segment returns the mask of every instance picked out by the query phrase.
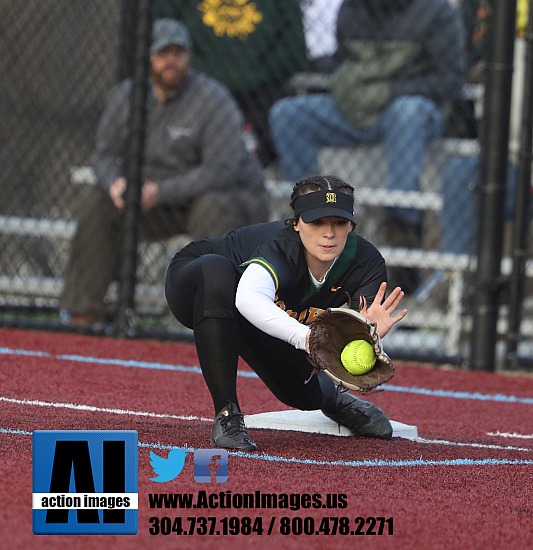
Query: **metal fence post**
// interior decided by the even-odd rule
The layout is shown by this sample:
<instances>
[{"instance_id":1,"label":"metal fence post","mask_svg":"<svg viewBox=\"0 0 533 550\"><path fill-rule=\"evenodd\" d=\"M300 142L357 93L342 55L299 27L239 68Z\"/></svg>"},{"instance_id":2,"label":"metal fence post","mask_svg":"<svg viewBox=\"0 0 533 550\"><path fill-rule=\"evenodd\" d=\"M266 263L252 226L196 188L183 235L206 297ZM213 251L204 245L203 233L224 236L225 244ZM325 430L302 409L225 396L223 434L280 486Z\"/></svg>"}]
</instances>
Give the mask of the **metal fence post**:
<instances>
[{"instance_id":1,"label":"metal fence post","mask_svg":"<svg viewBox=\"0 0 533 550\"><path fill-rule=\"evenodd\" d=\"M508 156L509 122L512 83L513 57L516 18L516 1L502 0L494 0L492 14L490 22L487 61L484 133L482 137L481 180L482 192L481 235L476 276L477 291L475 295L470 369L494 371L496 362L496 346L500 296L503 286L503 280L501 274L501 263L503 247L503 236L506 175Z\"/></svg>"},{"instance_id":2,"label":"metal fence post","mask_svg":"<svg viewBox=\"0 0 533 550\"><path fill-rule=\"evenodd\" d=\"M524 92L522 107L522 118L518 172L518 182L515 198L515 214L513 227L511 256L513 264L510 282L509 315L507 337L507 346L506 367L515 368L519 366L518 353L518 345L520 337L520 328L523 310L522 306L526 277L526 261L528 253L528 235L530 222L531 170L533 139L532 141L533 120L533 0L529 0L528 18L526 37L525 67L523 80Z\"/></svg>"},{"instance_id":3,"label":"metal fence post","mask_svg":"<svg viewBox=\"0 0 533 550\"><path fill-rule=\"evenodd\" d=\"M141 212L140 198L143 181L143 169L146 117L146 101L148 92L150 68L150 61L149 57L153 16L153 2L149 0L139 0L138 5L134 61L130 119L130 138L128 155L127 174L128 185L125 194L125 211L121 250L119 282L119 292L116 322L116 330L119 336L127 336L132 328L131 320L135 305L136 274L138 255L139 220Z\"/></svg>"}]
</instances>

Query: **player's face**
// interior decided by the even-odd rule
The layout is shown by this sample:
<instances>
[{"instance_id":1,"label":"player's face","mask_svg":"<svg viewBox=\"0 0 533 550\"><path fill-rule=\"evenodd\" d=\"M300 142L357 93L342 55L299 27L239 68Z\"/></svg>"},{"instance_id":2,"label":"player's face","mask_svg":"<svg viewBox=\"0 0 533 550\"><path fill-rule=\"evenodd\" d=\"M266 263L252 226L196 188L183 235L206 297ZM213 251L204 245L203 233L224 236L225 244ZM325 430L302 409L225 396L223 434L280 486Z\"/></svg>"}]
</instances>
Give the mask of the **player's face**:
<instances>
[{"instance_id":1,"label":"player's face","mask_svg":"<svg viewBox=\"0 0 533 550\"><path fill-rule=\"evenodd\" d=\"M308 265L310 269L317 268L322 265L327 269L334 259L340 255L344 249L347 238L352 229L352 223L343 218L337 217L325 217L309 223L305 223L300 217L295 226L295 230L299 232L301 240L306 252L305 252Z\"/></svg>"},{"instance_id":2,"label":"player's face","mask_svg":"<svg viewBox=\"0 0 533 550\"><path fill-rule=\"evenodd\" d=\"M190 52L181 46L171 45L162 50L151 55L151 76L155 84L168 91L175 91L187 76L190 66Z\"/></svg>"}]
</instances>

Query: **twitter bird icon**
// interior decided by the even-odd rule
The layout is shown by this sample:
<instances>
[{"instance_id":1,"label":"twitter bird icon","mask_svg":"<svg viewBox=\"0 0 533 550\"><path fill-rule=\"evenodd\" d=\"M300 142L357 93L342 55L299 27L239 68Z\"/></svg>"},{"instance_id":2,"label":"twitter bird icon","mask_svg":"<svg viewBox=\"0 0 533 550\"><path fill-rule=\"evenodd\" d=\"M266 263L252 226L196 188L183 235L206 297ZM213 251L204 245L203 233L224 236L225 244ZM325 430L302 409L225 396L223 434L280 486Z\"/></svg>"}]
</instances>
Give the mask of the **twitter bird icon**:
<instances>
[{"instance_id":1,"label":"twitter bird icon","mask_svg":"<svg viewBox=\"0 0 533 550\"><path fill-rule=\"evenodd\" d=\"M183 469L188 451L177 448L173 448L169 453L167 458L160 457L150 450L150 464L156 476L150 480L157 482L167 482L172 480L178 476Z\"/></svg>"}]
</instances>

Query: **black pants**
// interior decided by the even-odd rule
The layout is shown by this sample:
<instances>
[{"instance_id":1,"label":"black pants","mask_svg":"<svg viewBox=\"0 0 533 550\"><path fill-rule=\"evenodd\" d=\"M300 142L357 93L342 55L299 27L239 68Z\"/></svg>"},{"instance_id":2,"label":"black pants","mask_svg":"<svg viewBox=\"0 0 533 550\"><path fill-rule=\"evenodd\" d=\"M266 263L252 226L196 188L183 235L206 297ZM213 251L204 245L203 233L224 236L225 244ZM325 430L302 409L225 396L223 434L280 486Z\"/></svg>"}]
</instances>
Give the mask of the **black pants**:
<instances>
[{"instance_id":1,"label":"black pants","mask_svg":"<svg viewBox=\"0 0 533 550\"><path fill-rule=\"evenodd\" d=\"M289 406L303 410L313 410L332 407L335 401L336 387L332 380L322 374L311 377L312 369L304 351L298 350L289 344L262 332L240 315L235 306L235 292L238 279L234 266L225 257L209 254L194 258L188 257L186 253L179 253L168 269L165 288L167 301L171 311L179 322L194 330L196 346L203 374L214 402L215 413L219 412L228 401L238 404L236 392L237 364L240 355L279 400Z\"/></svg>"}]
</instances>

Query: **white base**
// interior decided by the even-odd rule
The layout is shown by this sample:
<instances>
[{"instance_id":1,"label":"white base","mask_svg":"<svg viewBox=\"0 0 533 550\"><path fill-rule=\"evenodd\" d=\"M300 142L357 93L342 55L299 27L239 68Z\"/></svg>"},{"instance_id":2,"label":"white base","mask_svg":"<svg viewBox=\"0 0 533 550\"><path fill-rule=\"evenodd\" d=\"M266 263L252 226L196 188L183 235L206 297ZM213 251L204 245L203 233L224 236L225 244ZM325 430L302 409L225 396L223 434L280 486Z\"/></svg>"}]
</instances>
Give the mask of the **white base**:
<instances>
[{"instance_id":1,"label":"white base","mask_svg":"<svg viewBox=\"0 0 533 550\"><path fill-rule=\"evenodd\" d=\"M339 436L353 436L348 428L339 425L335 422L327 417L319 410L312 411L290 410L285 410L244 416L245 423L248 428L257 428L285 430L305 432L334 435ZM391 421L393 429L393 437L398 437L412 440L416 440L418 436L417 426L410 426L399 422Z\"/></svg>"}]
</instances>

